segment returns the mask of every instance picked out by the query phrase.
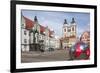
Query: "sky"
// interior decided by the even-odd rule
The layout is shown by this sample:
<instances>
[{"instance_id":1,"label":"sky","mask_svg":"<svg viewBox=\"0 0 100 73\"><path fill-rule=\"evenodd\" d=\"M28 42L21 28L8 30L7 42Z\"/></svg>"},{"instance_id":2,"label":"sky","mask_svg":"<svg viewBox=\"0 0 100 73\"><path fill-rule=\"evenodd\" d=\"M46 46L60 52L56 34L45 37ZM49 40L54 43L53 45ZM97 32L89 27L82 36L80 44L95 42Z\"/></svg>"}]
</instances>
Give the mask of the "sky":
<instances>
[{"instance_id":1,"label":"sky","mask_svg":"<svg viewBox=\"0 0 100 73\"><path fill-rule=\"evenodd\" d=\"M85 31L91 30L90 29L90 13L76 12L64 12L56 11L58 12L54 11L42 11L36 10L38 11L34 10L22 10L22 15L32 20L33 21L34 21L34 17L37 16L37 17L39 24L45 26L46 27L47 25L49 29L54 30L56 36L57 36L61 37L62 35L62 29L64 21L64 19L67 19L67 22L70 23L71 22L73 17L74 17L76 22L77 28L77 34L79 38L81 34Z\"/></svg>"}]
</instances>

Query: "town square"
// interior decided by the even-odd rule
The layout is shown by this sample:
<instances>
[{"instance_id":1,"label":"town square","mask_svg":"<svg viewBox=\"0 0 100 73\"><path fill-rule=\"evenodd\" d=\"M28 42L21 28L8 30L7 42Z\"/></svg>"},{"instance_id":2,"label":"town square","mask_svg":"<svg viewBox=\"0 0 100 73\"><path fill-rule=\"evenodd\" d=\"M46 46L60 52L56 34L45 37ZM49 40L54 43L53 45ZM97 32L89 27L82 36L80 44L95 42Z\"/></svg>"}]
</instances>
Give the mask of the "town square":
<instances>
[{"instance_id":1,"label":"town square","mask_svg":"<svg viewBox=\"0 0 100 73\"><path fill-rule=\"evenodd\" d=\"M21 61L22 63L39 62L59 61L65 61L76 60L76 58L77 57L81 56L82 57L77 59L77 60L79 60L84 59L83 56L85 56L85 59L89 59L90 53L90 14L88 13L69 12L61 12L47 11L23 10L21 12ZM82 56L81 55L82 52Z\"/></svg>"}]
</instances>

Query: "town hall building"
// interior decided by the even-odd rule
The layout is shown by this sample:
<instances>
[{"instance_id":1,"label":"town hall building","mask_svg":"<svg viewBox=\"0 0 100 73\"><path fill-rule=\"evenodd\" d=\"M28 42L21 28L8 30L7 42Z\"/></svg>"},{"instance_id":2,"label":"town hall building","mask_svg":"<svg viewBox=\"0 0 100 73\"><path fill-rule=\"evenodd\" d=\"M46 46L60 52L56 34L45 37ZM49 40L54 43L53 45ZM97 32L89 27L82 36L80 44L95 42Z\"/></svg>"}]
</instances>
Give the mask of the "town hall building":
<instances>
[{"instance_id":1,"label":"town hall building","mask_svg":"<svg viewBox=\"0 0 100 73\"><path fill-rule=\"evenodd\" d=\"M48 25L47 27L45 27L40 24L39 23L36 15L34 18L34 21L33 21L30 19L29 19L26 17L22 15L21 18L22 19L21 26L21 50L24 51L43 51L51 49L49 48L58 49L59 48L60 40L55 38L55 33L54 35L55 32L53 30L49 29Z\"/></svg>"}]
</instances>

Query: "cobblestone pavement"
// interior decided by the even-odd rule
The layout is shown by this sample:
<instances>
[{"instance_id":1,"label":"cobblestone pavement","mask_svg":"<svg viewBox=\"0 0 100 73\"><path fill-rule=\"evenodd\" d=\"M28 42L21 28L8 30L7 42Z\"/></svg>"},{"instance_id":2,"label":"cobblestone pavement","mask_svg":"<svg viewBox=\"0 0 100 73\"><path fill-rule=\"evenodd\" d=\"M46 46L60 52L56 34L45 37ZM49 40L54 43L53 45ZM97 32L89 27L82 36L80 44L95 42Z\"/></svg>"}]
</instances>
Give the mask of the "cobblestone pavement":
<instances>
[{"instance_id":1,"label":"cobblestone pavement","mask_svg":"<svg viewBox=\"0 0 100 73\"><path fill-rule=\"evenodd\" d=\"M37 62L41 62L54 61L67 61L69 58L70 60L69 53L67 50L57 50L53 51L49 52L50 51L44 52L23 52L21 56L21 62L24 63Z\"/></svg>"}]
</instances>

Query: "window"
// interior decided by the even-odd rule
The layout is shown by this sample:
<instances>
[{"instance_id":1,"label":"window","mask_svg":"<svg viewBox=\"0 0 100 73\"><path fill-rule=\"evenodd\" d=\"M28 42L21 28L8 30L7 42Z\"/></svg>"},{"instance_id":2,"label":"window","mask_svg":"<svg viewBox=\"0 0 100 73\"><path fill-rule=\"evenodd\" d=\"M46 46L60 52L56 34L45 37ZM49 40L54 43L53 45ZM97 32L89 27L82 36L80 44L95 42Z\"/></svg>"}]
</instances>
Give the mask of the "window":
<instances>
[{"instance_id":1,"label":"window","mask_svg":"<svg viewBox=\"0 0 100 73\"><path fill-rule=\"evenodd\" d=\"M68 31L69 32L72 30L69 28Z\"/></svg>"},{"instance_id":2,"label":"window","mask_svg":"<svg viewBox=\"0 0 100 73\"><path fill-rule=\"evenodd\" d=\"M24 24L22 24L22 28L24 28Z\"/></svg>"},{"instance_id":3,"label":"window","mask_svg":"<svg viewBox=\"0 0 100 73\"><path fill-rule=\"evenodd\" d=\"M24 31L24 35L26 35L26 31Z\"/></svg>"},{"instance_id":4,"label":"window","mask_svg":"<svg viewBox=\"0 0 100 73\"><path fill-rule=\"evenodd\" d=\"M29 36L31 36L31 33L29 33Z\"/></svg>"},{"instance_id":5,"label":"window","mask_svg":"<svg viewBox=\"0 0 100 73\"><path fill-rule=\"evenodd\" d=\"M27 43L27 41L28 40L24 39L24 43Z\"/></svg>"},{"instance_id":6,"label":"window","mask_svg":"<svg viewBox=\"0 0 100 73\"><path fill-rule=\"evenodd\" d=\"M74 31L74 27L72 27L72 31Z\"/></svg>"},{"instance_id":7,"label":"window","mask_svg":"<svg viewBox=\"0 0 100 73\"><path fill-rule=\"evenodd\" d=\"M64 29L64 32L66 32L66 29Z\"/></svg>"},{"instance_id":8,"label":"window","mask_svg":"<svg viewBox=\"0 0 100 73\"><path fill-rule=\"evenodd\" d=\"M25 50L27 47L27 45L24 45Z\"/></svg>"}]
</instances>

